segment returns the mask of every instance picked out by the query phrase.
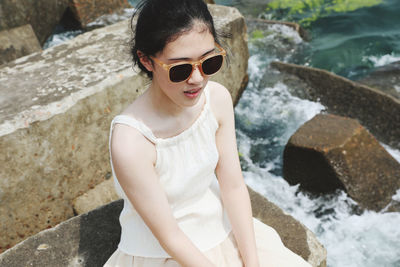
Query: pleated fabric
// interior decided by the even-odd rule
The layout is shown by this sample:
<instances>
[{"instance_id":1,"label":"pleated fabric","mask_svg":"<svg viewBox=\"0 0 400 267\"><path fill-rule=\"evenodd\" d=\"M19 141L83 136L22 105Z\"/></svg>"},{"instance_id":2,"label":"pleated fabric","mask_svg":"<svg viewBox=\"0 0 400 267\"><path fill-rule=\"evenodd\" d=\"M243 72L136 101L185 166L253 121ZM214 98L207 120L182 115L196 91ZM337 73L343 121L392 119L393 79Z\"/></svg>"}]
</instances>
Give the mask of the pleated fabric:
<instances>
[{"instance_id":1,"label":"pleated fabric","mask_svg":"<svg viewBox=\"0 0 400 267\"><path fill-rule=\"evenodd\" d=\"M113 119L110 129L110 148L113 128L115 124L122 124L136 129L155 145L157 156L155 168L160 184L164 191L174 217L179 227L192 242L197 247L202 251L209 250L224 241L231 230L231 226L220 196L220 190L215 171L219 156L215 138L219 124L211 109L209 86L207 85L204 90L205 100L202 111L190 127L173 137L163 138L156 137L150 128L141 121L126 115L118 115ZM169 256L160 245L137 211L133 207L119 183L111 161L111 166L117 194L124 199L124 206L119 218L121 229L121 238L118 247L127 254L145 257L164 258Z\"/></svg>"},{"instance_id":2,"label":"pleated fabric","mask_svg":"<svg viewBox=\"0 0 400 267\"><path fill-rule=\"evenodd\" d=\"M284 246L279 236L275 230L267 225L254 218L253 220L258 254L261 267L310 267L312 266L301 257ZM227 238L221 243L215 247L204 252L205 256L218 267L243 267L243 265L233 233L231 232ZM181 267L176 261L171 258L156 258L133 256L129 255L118 249L117 249L103 267Z\"/></svg>"}]
</instances>

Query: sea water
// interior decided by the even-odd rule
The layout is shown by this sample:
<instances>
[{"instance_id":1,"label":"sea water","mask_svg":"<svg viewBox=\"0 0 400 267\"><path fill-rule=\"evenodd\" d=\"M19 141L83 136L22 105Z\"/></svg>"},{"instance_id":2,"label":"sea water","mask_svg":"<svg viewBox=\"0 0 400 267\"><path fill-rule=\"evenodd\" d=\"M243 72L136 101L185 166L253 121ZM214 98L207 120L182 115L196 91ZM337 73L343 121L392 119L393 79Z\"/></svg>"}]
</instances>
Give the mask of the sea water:
<instances>
[{"instance_id":1,"label":"sea water","mask_svg":"<svg viewBox=\"0 0 400 267\"><path fill-rule=\"evenodd\" d=\"M328 252L328 266L334 267L357 266L373 267L378 266L400 266L400 228L398 224L400 220L400 213L383 213L367 211L362 212L354 201L341 191L321 197L312 197L298 190L298 186L290 186L282 177L282 153L285 145L292 134L305 122L320 112L324 112L324 108L320 103L298 98L291 93L293 85L288 85L282 80L270 78L281 75L267 66L273 60L280 60L290 62L295 61L296 52L293 47L304 51L304 44L298 43L297 33L287 26L274 26L280 29L267 37L249 43L250 52L249 67L250 81L239 102L235 109L238 141L238 147L246 183L256 191L263 195L304 224L317 235L319 241L324 245ZM400 151L384 144L383 145L393 157L400 161ZM271 46L277 46L281 52L285 45L288 53L282 53L283 57L278 57L276 53L270 54ZM400 198L400 190L394 198ZM264 44L264 46L257 45L255 42ZM265 76L269 78L270 82L266 81Z\"/></svg>"}]
</instances>

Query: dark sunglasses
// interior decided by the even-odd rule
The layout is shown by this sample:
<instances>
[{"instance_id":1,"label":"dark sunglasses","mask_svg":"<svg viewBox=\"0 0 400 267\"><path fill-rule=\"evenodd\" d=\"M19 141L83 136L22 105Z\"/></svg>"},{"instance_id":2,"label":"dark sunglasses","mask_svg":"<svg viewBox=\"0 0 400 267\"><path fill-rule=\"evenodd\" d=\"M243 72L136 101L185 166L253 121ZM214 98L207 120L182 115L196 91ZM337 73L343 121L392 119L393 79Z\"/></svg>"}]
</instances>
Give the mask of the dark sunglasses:
<instances>
[{"instance_id":1,"label":"dark sunglasses","mask_svg":"<svg viewBox=\"0 0 400 267\"><path fill-rule=\"evenodd\" d=\"M209 76L215 74L220 70L227 52L219 45L215 43L216 47L221 51L208 55L201 59L197 61L186 61L169 64L167 64L157 59L158 58L151 57L155 62L166 70L169 74L169 81L176 83L183 82L189 79L197 65L203 76L205 75Z\"/></svg>"}]
</instances>

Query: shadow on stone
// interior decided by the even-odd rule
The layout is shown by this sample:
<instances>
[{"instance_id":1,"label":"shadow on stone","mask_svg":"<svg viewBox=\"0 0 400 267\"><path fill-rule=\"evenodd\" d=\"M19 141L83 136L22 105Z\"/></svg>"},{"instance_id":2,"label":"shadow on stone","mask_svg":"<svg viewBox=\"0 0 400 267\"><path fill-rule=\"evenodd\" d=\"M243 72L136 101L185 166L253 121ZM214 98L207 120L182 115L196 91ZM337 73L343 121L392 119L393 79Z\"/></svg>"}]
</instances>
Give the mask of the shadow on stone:
<instances>
[{"instance_id":1,"label":"shadow on stone","mask_svg":"<svg viewBox=\"0 0 400 267\"><path fill-rule=\"evenodd\" d=\"M102 266L107 260L117 247L120 236L120 228L118 219L123 205L122 199L82 215L74 217L60 224L55 227L41 232L29 238L8 250L0 255L0 267L7 267L34 266L49 266L53 267L70 266L83 266L87 267Z\"/></svg>"},{"instance_id":2,"label":"shadow on stone","mask_svg":"<svg viewBox=\"0 0 400 267\"><path fill-rule=\"evenodd\" d=\"M116 249L120 238L120 232L119 215L123 206L123 200L117 200L87 213L77 216L62 223L51 229L45 230L23 241L0 255L0 266L14 267L27 266L48 266L55 267L78 266L87 267L102 266ZM326 250L318 241L313 233L289 215L257 193L249 189L253 206L254 216L275 228L281 236L285 245L308 261L315 267L326 267Z\"/></svg>"},{"instance_id":3,"label":"shadow on stone","mask_svg":"<svg viewBox=\"0 0 400 267\"><path fill-rule=\"evenodd\" d=\"M123 200L118 200L100 208L92 211L81 217L80 222L80 236L78 252L79 257L83 258L84 266L88 267L93 266L102 266L117 248L120 238L121 230L119 222L119 216L123 206Z\"/></svg>"}]
</instances>

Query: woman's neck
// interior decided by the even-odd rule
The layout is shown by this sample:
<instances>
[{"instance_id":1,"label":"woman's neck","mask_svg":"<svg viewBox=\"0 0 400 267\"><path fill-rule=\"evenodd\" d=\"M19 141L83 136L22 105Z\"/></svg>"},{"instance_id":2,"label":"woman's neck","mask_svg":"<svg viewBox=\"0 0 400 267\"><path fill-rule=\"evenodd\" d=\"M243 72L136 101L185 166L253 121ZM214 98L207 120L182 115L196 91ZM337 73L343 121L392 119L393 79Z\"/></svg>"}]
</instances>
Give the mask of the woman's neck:
<instances>
[{"instance_id":1,"label":"woman's neck","mask_svg":"<svg viewBox=\"0 0 400 267\"><path fill-rule=\"evenodd\" d=\"M149 103L156 112L161 116L178 116L183 114L187 109L186 107L180 106L171 100L156 83L152 83L148 90L148 99L150 103Z\"/></svg>"}]
</instances>

